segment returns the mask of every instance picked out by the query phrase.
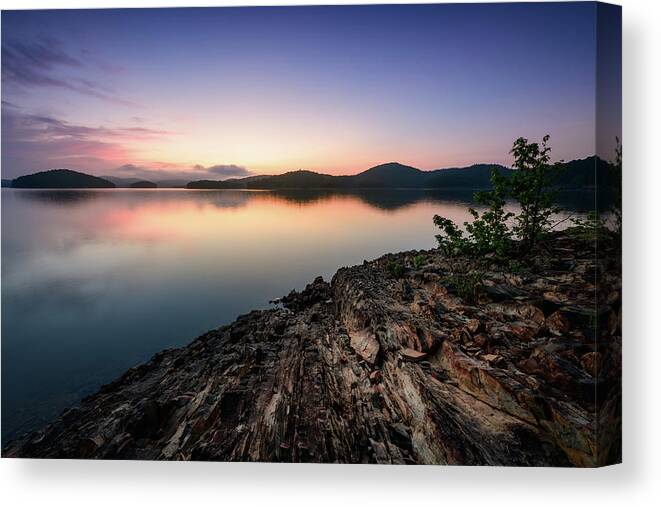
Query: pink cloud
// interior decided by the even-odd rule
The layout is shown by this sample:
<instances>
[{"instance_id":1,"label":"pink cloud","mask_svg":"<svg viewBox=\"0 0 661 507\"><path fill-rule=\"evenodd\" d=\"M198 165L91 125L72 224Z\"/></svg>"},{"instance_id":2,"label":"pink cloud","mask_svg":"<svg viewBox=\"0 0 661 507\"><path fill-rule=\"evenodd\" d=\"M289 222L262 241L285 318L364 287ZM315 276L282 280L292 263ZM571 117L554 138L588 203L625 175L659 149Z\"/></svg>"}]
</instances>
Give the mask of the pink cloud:
<instances>
[{"instance_id":1,"label":"pink cloud","mask_svg":"<svg viewBox=\"0 0 661 507\"><path fill-rule=\"evenodd\" d=\"M75 124L49 116L22 113L18 108L3 104L2 113L2 164L4 177L13 177L26 173L54 167L65 167L96 172L109 169L135 157L134 152L127 146L127 142L131 142L158 138L174 134L170 132L142 127L91 127ZM89 162L94 163L90 168Z\"/></svg>"},{"instance_id":2,"label":"pink cloud","mask_svg":"<svg viewBox=\"0 0 661 507\"><path fill-rule=\"evenodd\" d=\"M132 146L137 143L171 137L175 132L143 126L95 127L72 123L52 116L25 113L13 104L2 102L2 165L4 178L13 178L20 175L52 168L67 168L100 175L112 175L145 179L222 179L247 176L253 174L244 167L231 164L218 164L209 166L180 164L164 161L153 162L142 160Z\"/></svg>"}]
</instances>

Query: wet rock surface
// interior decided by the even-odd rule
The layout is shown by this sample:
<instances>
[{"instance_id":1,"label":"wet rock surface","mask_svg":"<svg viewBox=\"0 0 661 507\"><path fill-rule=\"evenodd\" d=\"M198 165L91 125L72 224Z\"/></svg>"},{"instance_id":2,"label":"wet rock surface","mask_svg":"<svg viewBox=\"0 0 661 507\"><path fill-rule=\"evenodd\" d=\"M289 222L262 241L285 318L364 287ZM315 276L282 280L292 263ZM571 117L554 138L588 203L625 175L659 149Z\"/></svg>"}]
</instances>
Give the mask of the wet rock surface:
<instances>
[{"instance_id":1,"label":"wet rock surface","mask_svg":"<svg viewBox=\"0 0 661 507\"><path fill-rule=\"evenodd\" d=\"M446 259L436 250L388 255L363 265L340 269L329 284L318 277L302 291L283 297L277 308L245 314L229 325L207 333L186 347L157 353L149 362L131 369L39 432L32 433L10 444L2 453L10 457L428 464L593 466L620 461L621 382L621 281L616 246L611 240L603 242L596 257L594 242L578 240L567 233L556 233L532 266L514 271L472 259ZM388 275L391 262L399 262L404 268L400 279Z\"/></svg>"}]
</instances>

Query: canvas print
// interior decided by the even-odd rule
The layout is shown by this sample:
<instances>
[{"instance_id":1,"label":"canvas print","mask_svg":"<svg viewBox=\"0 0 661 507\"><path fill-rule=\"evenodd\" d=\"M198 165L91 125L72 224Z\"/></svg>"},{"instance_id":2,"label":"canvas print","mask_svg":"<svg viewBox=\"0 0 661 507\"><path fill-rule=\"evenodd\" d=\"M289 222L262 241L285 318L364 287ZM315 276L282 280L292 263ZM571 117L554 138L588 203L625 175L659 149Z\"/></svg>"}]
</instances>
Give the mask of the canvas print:
<instances>
[{"instance_id":1,"label":"canvas print","mask_svg":"<svg viewBox=\"0 0 661 507\"><path fill-rule=\"evenodd\" d=\"M598 467L621 462L621 260L622 206L621 7L595 2L51 10L2 11L2 315L2 457L11 458L241 461L358 464Z\"/></svg>"}]
</instances>

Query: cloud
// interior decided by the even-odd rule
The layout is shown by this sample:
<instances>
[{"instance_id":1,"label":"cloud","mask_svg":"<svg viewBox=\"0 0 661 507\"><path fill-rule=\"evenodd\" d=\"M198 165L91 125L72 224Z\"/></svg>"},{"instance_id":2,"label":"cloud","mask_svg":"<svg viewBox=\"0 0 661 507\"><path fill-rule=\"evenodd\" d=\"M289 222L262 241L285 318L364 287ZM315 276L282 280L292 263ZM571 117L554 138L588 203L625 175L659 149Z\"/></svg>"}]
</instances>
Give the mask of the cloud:
<instances>
[{"instance_id":1,"label":"cloud","mask_svg":"<svg viewBox=\"0 0 661 507\"><path fill-rule=\"evenodd\" d=\"M124 137L132 139L149 137L174 135L175 132L159 129L140 127L90 127L71 123L51 116L16 112L10 114L9 119L14 125L18 123L26 130L34 132L39 132L42 136L75 137L73 138L88 137L109 137L120 138ZM6 105L18 110L17 106L6 104L4 100L2 105Z\"/></svg>"},{"instance_id":2,"label":"cloud","mask_svg":"<svg viewBox=\"0 0 661 507\"><path fill-rule=\"evenodd\" d=\"M112 170L106 175L124 178L136 178L154 181L170 179L183 180L190 181L195 180L206 179L217 180L222 179L244 177L254 174L244 167L231 164L220 164L207 167L199 164L189 167L178 164L160 162L156 162L152 165L148 165L125 164Z\"/></svg>"},{"instance_id":3,"label":"cloud","mask_svg":"<svg viewBox=\"0 0 661 507\"><path fill-rule=\"evenodd\" d=\"M7 115L10 125L31 137L39 137L42 141L51 138L110 138L119 139L124 138L132 140L164 136L175 135L171 131L141 127L90 127L71 123L51 116L14 112Z\"/></svg>"},{"instance_id":4,"label":"cloud","mask_svg":"<svg viewBox=\"0 0 661 507\"><path fill-rule=\"evenodd\" d=\"M215 180L248 176L254 174L244 167L233 164L219 164L207 166L158 161L146 162L138 157L131 147L140 141L148 141L174 136L175 132L143 126L94 127L74 123L49 115L27 113L12 104L2 102L2 165L3 177L12 178L25 174L52 168L67 168L95 174L128 178L136 178L156 181L170 179L192 180L207 179Z\"/></svg>"},{"instance_id":5,"label":"cloud","mask_svg":"<svg viewBox=\"0 0 661 507\"><path fill-rule=\"evenodd\" d=\"M95 172L112 169L124 161L134 159L135 155L127 146L137 141L156 139L173 135L171 132L143 127L93 127L69 122L51 116L25 113L16 107L3 102L2 113L2 167L4 177L13 177L23 174L55 167L64 167L89 172Z\"/></svg>"},{"instance_id":6,"label":"cloud","mask_svg":"<svg viewBox=\"0 0 661 507\"><path fill-rule=\"evenodd\" d=\"M253 173L244 167L235 165L223 165L221 164L205 167L201 165L196 165L192 168L197 171L209 173L211 175L215 176L216 179L237 178L246 177L252 175Z\"/></svg>"},{"instance_id":7,"label":"cloud","mask_svg":"<svg viewBox=\"0 0 661 507\"><path fill-rule=\"evenodd\" d=\"M157 182L165 180L181 180L188 181L196 179L191 171L186 169L172 169L156 165L151 166L132 164L128 163L120 166L106 172L105 176L131 179L132 178Z\"/></svg>"},{"instance_id":8,"label":"cloud","mask_svg":"<svg viewBox=\"0 0 661 507\"><path fill-rule=\"evenodd\" d=\"M3 41L2 48L2 79L4 83L11 84L21 87L53 87L67 89L84 95L93 97L119 104L136 107L135 103L115 95L106 87L85 78L72 76L71 72L82 71L87 67L86 63L70 55L64 50L60 41L52 38L42 38L38 40L27 42L22 42L14 40Z\"/></svg>"},{"instance_id":9,"label":"cloud","mask_svg":"<svg viewBox=\"0 0 661 507\"><path fill-rule=\"evenodd\" d=\"M31 69L38 69L47 70L57 65L63 65L71 67L82 67L83 63L64 52L59 41L51 38L42 38L42 40L34 41L28 44L17 41L7 41L2 48L4 58L6 54L14 62L21 62Z\"/></svg>"}]
</instances>

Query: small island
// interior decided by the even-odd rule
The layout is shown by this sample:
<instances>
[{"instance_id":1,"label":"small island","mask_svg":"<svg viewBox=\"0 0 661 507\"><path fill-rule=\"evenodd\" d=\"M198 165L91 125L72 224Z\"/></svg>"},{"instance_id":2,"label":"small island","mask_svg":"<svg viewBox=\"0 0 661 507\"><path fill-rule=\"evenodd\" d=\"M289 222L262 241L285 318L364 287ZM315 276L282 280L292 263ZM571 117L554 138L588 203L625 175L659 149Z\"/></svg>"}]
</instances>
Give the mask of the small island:
<instances>
[{"instance_id":1,"label":"small island","mask_svg":"<svg viewBox=\"0 0 661 507\"><path fill-rule=\"evenodd\" d=\"M116 188L115 184L105 179L79 172L66 169L53 169L24 176L20 176L12 181L12 188L55 189L74 189L97 188Z\"/></svg>"}]
</instances>

